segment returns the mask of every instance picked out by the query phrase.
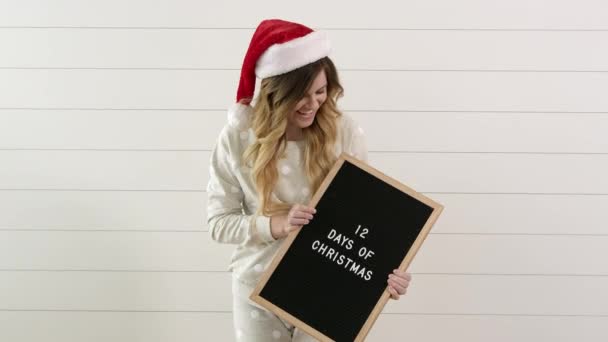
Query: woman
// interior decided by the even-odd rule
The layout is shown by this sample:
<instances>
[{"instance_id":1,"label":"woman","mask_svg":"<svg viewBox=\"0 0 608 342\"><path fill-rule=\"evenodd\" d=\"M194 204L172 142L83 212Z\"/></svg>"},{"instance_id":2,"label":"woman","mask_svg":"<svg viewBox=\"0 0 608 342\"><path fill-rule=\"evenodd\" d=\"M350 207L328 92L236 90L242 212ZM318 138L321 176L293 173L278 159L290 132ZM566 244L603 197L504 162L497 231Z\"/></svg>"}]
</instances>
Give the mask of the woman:
<instances>
[{"instance_id":1,"label":"woman","mask_svg":"<svg viewBox=\"0 0 608 342\"><path fill-rule=\"evenodd\" d=\"M335 102L343 93L335 66L328 56L331 47L325 35L300 24L279 20L264 20L256 29L244 60L237 95L237 103L228 111L228 124L223 129L211 155L208 195L208 223L212 239L218 242L237 244L229 269L232 273L233 313L236 336L240 341L314 341L314 339L250 300L249 296L265 269L288 234L308 224L314 217L315 209L306 205L342 151L367 162L367 151L363 131L352 119L338 110ZM411 278L408 273L397 270L387 278L388 289L393 300L404 294ZM254 92L256 76L262 80L256 103L250 106Z\"/></svg>"}]
</instances>

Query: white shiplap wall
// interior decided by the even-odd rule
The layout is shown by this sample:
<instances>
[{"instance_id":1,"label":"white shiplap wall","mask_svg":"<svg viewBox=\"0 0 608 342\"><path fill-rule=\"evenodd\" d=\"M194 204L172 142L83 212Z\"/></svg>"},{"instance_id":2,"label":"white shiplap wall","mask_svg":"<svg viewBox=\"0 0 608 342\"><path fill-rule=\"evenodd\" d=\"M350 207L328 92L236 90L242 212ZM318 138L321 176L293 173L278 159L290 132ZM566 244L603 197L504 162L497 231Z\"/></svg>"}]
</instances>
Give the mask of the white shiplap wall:
<instances>
[{"instance_id":1,"label":"white shiplap wall","mask_svg":"<svg viewBox=\"0 0 608 342\"><path fill-rule=\"evenodd\" d=\"M604 1L513 0L329 2L317 0L297 4L280 1L207 2L200 0L69 1L1 0L0 5L0 287L0 341L232 341L229 274L224 272L233 246L216 244L208 238L205 205L208 156L234 97L242 55L255 26L263 18L280 17L328 31L347 94L340 103L367 131L372 164L445 205L446 209L411 267L415 277L407 297L388 304L369 336L369 341L607 341L608 333L608 141L608 7Z\"/></svg>"}]
</instances>

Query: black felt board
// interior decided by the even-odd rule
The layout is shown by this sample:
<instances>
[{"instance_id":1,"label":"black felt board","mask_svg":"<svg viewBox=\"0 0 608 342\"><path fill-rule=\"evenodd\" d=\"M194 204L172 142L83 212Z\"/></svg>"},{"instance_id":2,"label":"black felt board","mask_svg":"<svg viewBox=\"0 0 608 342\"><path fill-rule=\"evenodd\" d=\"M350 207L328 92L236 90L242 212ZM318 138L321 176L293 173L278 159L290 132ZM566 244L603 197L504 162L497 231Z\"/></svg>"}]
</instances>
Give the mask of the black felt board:
<instances>
[{"instance_id":1,"label":"black felt board","mask_svg":"<svg viewBox=\"0 0 608 342\"><path fill-rule=\"evenodd\" d=\"M259 296L332 340L339 341L355 341L386 289L388 275L401 264L435 209L346 160L340 167L316 205L317 212L311 222L300 230L260 291ZM374 255L358 256L361 247L373 251ZM336 252L330 254L330 248Z\"/></svg>"}]
</instances>

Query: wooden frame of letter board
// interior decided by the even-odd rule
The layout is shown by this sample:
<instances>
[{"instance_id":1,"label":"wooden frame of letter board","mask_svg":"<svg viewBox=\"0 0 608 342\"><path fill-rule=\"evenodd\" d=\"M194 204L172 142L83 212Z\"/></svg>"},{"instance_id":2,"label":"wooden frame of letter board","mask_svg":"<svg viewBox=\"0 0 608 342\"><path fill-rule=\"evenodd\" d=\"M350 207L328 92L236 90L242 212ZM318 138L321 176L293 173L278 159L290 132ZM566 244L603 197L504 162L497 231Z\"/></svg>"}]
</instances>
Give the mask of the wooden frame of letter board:
<instances>
[{"instance_id":1,"label":"wooden frame of letter board","mask_svg":"<svg viewBox=\"0 0 608 342\"><path fill-rule=\"evenodd\" d=\"M412 197L434 209L398 268L402 271L405 271L413 259L443 209L442 205L436 202L363 162L345 153L342 153L310 201L309 206L315 207L345 161L349 162ZM271 263L261 277L258 283L249 298L264 307L320 341L325 342L335 341L259 295L287 251L297 236L300 230L296 230L288 235L280 248L275 255ZM363 341L390 297L388 286L378 301L359 332L354 341Z\"/></svg>"}]
</instances>

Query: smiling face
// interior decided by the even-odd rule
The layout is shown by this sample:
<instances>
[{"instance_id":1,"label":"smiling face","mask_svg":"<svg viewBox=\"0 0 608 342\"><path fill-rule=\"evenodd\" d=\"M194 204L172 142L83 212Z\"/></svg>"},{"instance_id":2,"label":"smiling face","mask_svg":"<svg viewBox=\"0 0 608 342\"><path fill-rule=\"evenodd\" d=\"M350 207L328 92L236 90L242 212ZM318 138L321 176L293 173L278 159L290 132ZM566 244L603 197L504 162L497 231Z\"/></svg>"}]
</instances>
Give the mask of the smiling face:
<instances>
[{"instance_id":1,"label":"smiling face","mask_svg":"<svg viewBox=\"0 0 608 342\"><path fill-rule=\"evenodd\" d=\"M327 98L327 80L325 72L322 68L321 70L314 79L311 85L306 91L303 98L298 101L293 111L288 114L288 123L286 131L287 139L290 140L300 140L302 136L302 129L309 127L313 123L318 110Z\"/></svg>"}]
</instances>

